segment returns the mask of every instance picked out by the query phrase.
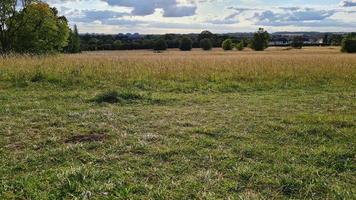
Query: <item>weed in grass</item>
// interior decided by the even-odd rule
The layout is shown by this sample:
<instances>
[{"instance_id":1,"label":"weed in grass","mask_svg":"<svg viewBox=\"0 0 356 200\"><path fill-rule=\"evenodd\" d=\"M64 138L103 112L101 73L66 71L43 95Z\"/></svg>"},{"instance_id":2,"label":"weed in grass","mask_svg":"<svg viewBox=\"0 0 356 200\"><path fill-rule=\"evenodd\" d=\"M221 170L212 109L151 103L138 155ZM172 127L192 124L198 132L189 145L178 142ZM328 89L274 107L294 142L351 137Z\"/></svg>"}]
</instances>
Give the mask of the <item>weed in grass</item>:
<instances>
[{"instance_id":1,"label":"weed in grass","mask_svg":"<svg viewBox=\"0 0 356 200\"><path fill-rule=\"evenodd\" d=\"M40 82L45 80L46 78L46 77L42 72L38 71L30 78L30 81L35 83L36 82Z\"/></svg>"}]
</instances>

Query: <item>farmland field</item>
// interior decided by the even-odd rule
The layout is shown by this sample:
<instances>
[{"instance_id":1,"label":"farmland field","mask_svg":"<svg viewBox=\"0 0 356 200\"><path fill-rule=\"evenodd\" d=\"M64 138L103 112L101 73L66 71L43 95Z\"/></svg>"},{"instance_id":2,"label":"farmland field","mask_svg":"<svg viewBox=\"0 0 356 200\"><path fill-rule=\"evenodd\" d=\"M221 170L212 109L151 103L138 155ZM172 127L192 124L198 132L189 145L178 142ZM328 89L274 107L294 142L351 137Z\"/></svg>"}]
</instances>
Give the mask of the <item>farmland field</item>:
<instances>
[{"instance_id":1,"label":"farmland field","mask_svg":"<svg viewBox=\"0 0 356 200\"><path fill-rule=\"evenodd\" d=\"M354 199L356 191L356 55L343 54L336 48L305 48L301 50L288 50L280 48L269 48L266 52L238 51L225 52L220 50L183 52L172 50L161 53L141 51L87 52L75 55L61 55L34 57L14 55L0 58L0 199L199 199Z\"/></svg>"}]
</instances>

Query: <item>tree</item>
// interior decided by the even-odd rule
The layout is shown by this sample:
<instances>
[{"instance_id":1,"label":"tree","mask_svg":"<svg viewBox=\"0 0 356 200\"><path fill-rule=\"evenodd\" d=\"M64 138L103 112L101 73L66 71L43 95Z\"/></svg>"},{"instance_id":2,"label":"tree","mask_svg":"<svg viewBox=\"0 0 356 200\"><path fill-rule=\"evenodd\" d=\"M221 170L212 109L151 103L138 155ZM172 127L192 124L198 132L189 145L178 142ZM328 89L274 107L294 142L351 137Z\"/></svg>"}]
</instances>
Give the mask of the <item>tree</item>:
<instances>
[{"instance_id":1,"label":"tree","mask_svg":"<svg viewBox=\"0 0 356 200\"><path fill-rule=\"evenodd\" d=\"M32 3L28 5L16 16L14 17L16 22L15 27L16 31L14 34L13 44L13 48L16 52L25 53L32 53L36 54L56 52L62 51L64 47L66 47L68 43L69 32L68 23L66 18L57 16L58 12L55 8L50 8L48 4L40 2L41 3Z\"/></svg>"},{"instance_id":2,"label":"tree","mask_svg":"<svg viewBox=\"0 0 356 200\"><path fill-rule=\"evenodd\" d=\"M291 43L291 47L298 49L302 49L302 48L304 44L304 38L300 36L295 36L292 41Z\"/></svg>"},{"instance_id":3,"label":"tree","mask_svg":"<svg viewBox=\"0 0 356 200\"><path fill-rule=\"evenodd\" d=\"M202 31L199 35L198 37L199 41L203 39L214 39L215 35L214 37L214 34L209 31L205 30L206 31Z\"/></svg>"},{"instance_id":4,"label":"tree","mask_svg":"<svg viewBox=\"0 0 356 200\"><path fill-rule=\"evenodd\" d=\"M347 35L346 35L342 41L342 45L341 43L342 48L341 51L347 53L356 53L356 33L351 33Z\"/></svg>"},{"instance_id":5,"label":"tree","mask_svg":"<svg viewBox=\"0 0 356 200\"><path fill-rule=\"evenodd\" d=\"M206 50L211 50L212 48L212 43L210 39L206 38L204 40L203 38L200 42L200 46L203 50L208 51Z\"/></svg>"},{"instance_id":6,"label":"tree","mask_svg":"<svg viewBox=\"0 0 356 200\"><path fill-rule=\"evenodd\" d=\"M99 40L95 38L90 38L92 39L89 39L88 44L89 46L89 50L95 51L98 50L98 44L100 41Z\"/></svg>"},{"instance_id":7,"label":"tree","mask_svg":"<svg viewBox=\"0 0 356 200\"><path fill-rule=\"evenodd\" d=\"M231 39L227 39L223 41L222 46L223 50L228 51L233 49L233 43Z\"/></svg>"},{"instance_id":8,"label":"tree","mask_svg":"<svg viewBox=\"0 0 356 200\"><path fill-rule=\"evenodd\" d=\"M1 53L4 53L10 50L11 46L10 32L11 32L13 27L12 25L14 21L9 19L11 19L14 15L15 16L17 12L16 11L17 1L15 0L1 0L0 3L0 38L1 50L0 48Z\"/></svg>"},{"instance_id":9,"label":"tree","mask_svg":"<svg viewBox=\"0 0 356 200\"><path fill-rule=\"evenodd\" d=\"M68 53L79 53L81 52L81 48L80 39L77 27L78 26L74 25L74 29L72 30L70 30L70 34L69 39L67 50Z\"/></svg>"},{"instance_id":10,"label":"tree","mask_svg":"<svg viewBox=\"0 0 356 200\"><path fill-rule=\"evenodd\" d=\"M38 0L1 0L0 3L0 53L5 53L11 50L14 35L17 31L15 27L14 27L16 23L18 23L22 24L16 27L21 27L21 26L24 22L17 22L14 18L20 13L17 11L22 9L20 8L24 8L28 5L35 2L38 2Z\"/></svg>"},{"instance_id":11,"label":"tree","mask_svg":"<svg viewBox=\"0 0 356 200\"><path fill-rule=\"evenodd\" d=\"M167 44L165 40L163 39L157 39L159 40L155 41L154 46L154 51L163 51L167 49Z\"/></svg>"},{"instance_id":12,"label":"tree","mask_svg":"<svg viewBox=\"0 0 356 200\"><path fill-rule=\"evenodd\" d=\"M268 48L268 44L270 37L269 33L262 28L259 28L259 29L254 35L250 43L250 46L253 50L258 51L262 51Z\"/></svg>"},{"instance_id":13,"label":"tree","mask_svg":"<svg viewBox=\"0 0 356 200\"><path fill-rule=\"evenodd\" d=\"M185 51L190 51L192 48L192 40L188 37L183 37L180 42L180 47L179 45L180 50Z\"/></svg>"},{"instance_id":14,"label":"tree","mask_svg":"<svg viewBox=\"0 0 356 200\"><path fill-rule=\"evenodd\" d=\"M343 38L343 35L341 34L333 34L329 37L329 41L328 43L333 46L340 46L342 42Z\"/></svg>"},{"instance_id":15,"label":"tree","mask_svg":"<svg viewBox=\"0 0 356 200\"><path fill-rule=\"evenodd\" d=\"M235 47L238 51L242 51L244 48L244 41L240 41L242 42L237 43Z\"/></svg>"},{"instance_id":16,"label":"tree","mask_svg":"<svg viewBox=\"0 0 356 200\"><path fill-rule=\"evenodd\" d=\"M113 42L113 46L114 50L119 50L122 46L122 42L120 40L116 40Z\"/></svg>"}]
</instances>

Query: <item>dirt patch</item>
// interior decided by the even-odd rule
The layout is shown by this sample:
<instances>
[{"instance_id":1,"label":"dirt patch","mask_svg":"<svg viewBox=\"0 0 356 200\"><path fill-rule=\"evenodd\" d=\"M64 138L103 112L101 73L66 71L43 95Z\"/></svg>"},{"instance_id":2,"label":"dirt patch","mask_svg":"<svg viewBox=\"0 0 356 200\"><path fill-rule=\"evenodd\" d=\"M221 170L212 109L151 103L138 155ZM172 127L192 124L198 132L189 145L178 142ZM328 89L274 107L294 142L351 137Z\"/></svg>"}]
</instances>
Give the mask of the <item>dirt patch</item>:
<instances>
[{"instance_id":1,"label":"dirt patch","mask_svg":"<svg viewBox=\"0 0 356 200\"><path fill-rule=\"evenodd\" d=\"M24 149L24 145L21 143L12 143L14 144L9 144L5 146L7 148L13 150L20 150Z\"/></svg>"},{"instance_id":2,"label":"dirt patch","mask_svg":"<svg viewBox=\"0 0 356 200\"><path fill-rule=\"evenodd\" d=\"M103 141L107 136L104 134L90 133L92 134L80 135L76 135L69 138L65 140L65 143L77 143L92 142L96 142Z\"/></svg>"}]
</instances>

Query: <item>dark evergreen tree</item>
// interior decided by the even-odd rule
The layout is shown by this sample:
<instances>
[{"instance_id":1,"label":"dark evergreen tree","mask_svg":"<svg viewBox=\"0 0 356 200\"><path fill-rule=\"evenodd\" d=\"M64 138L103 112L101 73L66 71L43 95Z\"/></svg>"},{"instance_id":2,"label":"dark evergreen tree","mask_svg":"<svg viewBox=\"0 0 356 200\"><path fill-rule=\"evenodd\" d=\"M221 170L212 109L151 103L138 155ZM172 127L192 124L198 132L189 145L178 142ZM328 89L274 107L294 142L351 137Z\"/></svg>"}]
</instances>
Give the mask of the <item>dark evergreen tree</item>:
<instances>
[{"instance_id":1,"label":"dark evergreen tree","mask_svg":"<svg viewBox=\"0 0 356 200\"><path fill-rule=\"evenodd\" d=\"M78 30L76 25L74 25L74 29L70 31L70 35L68 45L67 52L70 53L80 53L81 51L81 44L79 35Z\"/></svg>"}]
</instances>

